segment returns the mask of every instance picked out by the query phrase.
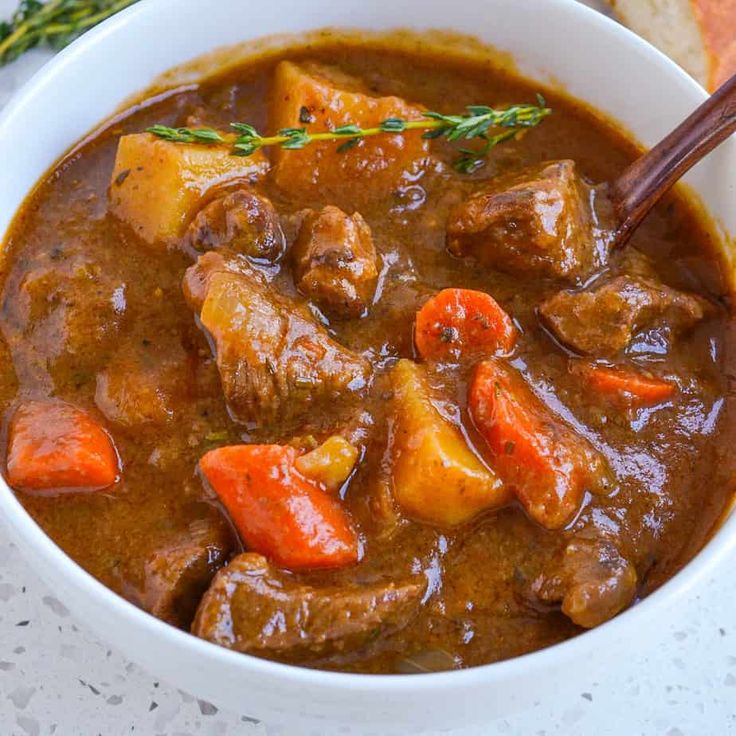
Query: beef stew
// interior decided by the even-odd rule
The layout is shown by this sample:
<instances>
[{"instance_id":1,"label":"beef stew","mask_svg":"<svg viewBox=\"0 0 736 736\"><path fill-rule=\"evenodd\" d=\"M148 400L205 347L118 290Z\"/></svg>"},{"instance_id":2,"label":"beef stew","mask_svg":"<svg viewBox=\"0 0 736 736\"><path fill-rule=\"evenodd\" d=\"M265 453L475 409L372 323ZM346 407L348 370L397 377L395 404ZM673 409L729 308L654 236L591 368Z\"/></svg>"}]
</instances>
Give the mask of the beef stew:
<instances>
[{"instance_id":1,"label":"beef stew","mask_svg":"<svg viewBox=\"0 0 736 736\"><path fill-rule=\"evenodd\" d=\"M341 150L332 142L232 156L223 146L168 141L145 131L153 125L221 127L245 119L268 131L302 125L321 130L400 117L416 122L428 109L451 113L471 105L535 99L537 86L481 58L436 58L430 48L328 42L261 55L210 80L139 103L98 131L55 167L27 200L8 233L3 264L0 327L6 359L0 372L7 480L32 516L65 551L110 588L153 615L224 647L290 663L342 671L389 673L463 668L509 658L560 642L611 618L671 578L705 541L731 497L733 410L729 381L734 345L726 281L713 231L684 196L674 192L655 210L623 251L611 251L604 192L595 183L612 179L638 152L612 124L558 91L545 93L553 114L526 135L508 138L475 171L456 171L452 143L411 131L378 136Z\"/></svg>"}]
</instances>

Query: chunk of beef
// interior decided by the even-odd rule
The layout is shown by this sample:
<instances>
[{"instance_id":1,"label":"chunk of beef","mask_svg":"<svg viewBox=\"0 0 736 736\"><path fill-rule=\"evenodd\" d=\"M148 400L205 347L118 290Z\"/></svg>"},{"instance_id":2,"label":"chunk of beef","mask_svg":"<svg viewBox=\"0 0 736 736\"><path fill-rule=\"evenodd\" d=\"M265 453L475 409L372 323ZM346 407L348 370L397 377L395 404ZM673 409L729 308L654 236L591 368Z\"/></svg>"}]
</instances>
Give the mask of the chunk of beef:
<instances>
[{"instance_id":1,"label":"chunk of beef","mask_svg":"<svg viewBox=\"0 0 736 736\"><path fill-rule=\"evenodd\" d=\"M193 389L194 377L194 366L178 340L170 336L164 335L154 342L126 341L119 348L103 371L97 374L95 399L97 406L109 421L128 428L169 423L175 418L177 411L188 399Z\"/></svg>"},{"instance_id":2,"label":"chunk of beef","mask_svg":"<svg viewBox=\"0 0 736 736\"><path fill-rule=\"evenodd\" d=\"M637 582L636 570L630 562L625 559L612 541L601 539L596 540L576 537L567 544L560 558L553 559L544 573L534 583L531 590L544 603L561 603L562 610L574 623L586 628L592 628L612 618L632 602L636 592Z\"/></svg>"},{"instance_id":3,"label":"chunk of beef","mask_svg":"<svg viewBox=\"0 0 736 736\"><path fill-rule=\"evenodd\" d=\"M178 627L185 628L191 624L200 601L216 572L226 561L225 548L218 544L201 539L188 541L159 552L152 556L146 563L147 583L145 607L153 615Z\"/></svg>"},{"instance_id":4,"label":"chunk of beef","mask_svg":"<svg viewBox=\"0 0 736 736\"><path fill-rule=\"evenodd\" d=\"M418 612L426 586L424 582L412 580L399 583L385 582L317 588L298 583L293 578L271 566L263 556L247 552L235 558L228 567L219 572L199 607L192 629L194 634L222 646L238 651L278 658L316 658L353 650L381 636L389 635L404 628Z\"/></svg>"},{"instance_id":5,"label":"chunk of beef","mask_svg":"<svg viewBox=\"0 0 736 736\"><path fill-rule=\"evenodd\" d=\"M358 397L367 386L371 375L370 363L332 339L305 307L274 292L255 271L242 262L228 262L214 252L201 257L198 263L187 271L184 287L185 297L200 314L200 320L215 344L217 364L228 406L236 419L247 422L269 423L293 420L318 403L336 401L347 396Z\"/></svg>"},{"instance_id":6,"label":"chunk of beef","mask_svg":"<svg viewBox=\"0 0 736 736\"><path fill-rule=\"evenodd\" d=\"M359 317L365 314L374 295L378 275L376 254L372 239L370 228L359 213L349 216L337 207L327 206L319 212L308 211L304 214L299 234L291 250L296 285L302 294L315 301L320 308L332 315L348 319Z\"/></svg>"},{"instance_id":7,"label":"chunk of beef","mask_svg":"<svg viewBox=\"0 0 736 736\"><path fill-rule=\"evenodd\" d=\"M235 191L216 198L209 203L198 213L188 229L187 241L196 251L203 252L225 248L240 253L258 261L273 262L279 259L285 250L285 240L279 217L270 200L246 188L241 188Z\"/></svg>"},{"instance_id":8,"label":"chunk of beef","mask_svg":"<svg viewBox=\"0 0 736 736\"><path fill-rule=\"evenodd\" d=\"M601 268L607 257L606 243L596 235L594 214L590 205L591 191L578 177L573 160L562 160L531 168L509 177L500 177L451 210L447 221L447 247L452 254L460 257L472 256L482 263L503 271L531 276L546 276L579 282Z\"/></svg>"},{"instance_id":9,"label":"chunk of beef","mask_svg":"<svg viewBox=\"0 0 736 736\"><path fill-rule=\"evenodd\" d=\"M12 269L4 287L2 331L11 352L23 357L17 361L23 372L19 379L53 384L57 391L62 391L71 380L73 388L92 377L114 348L124 325L127 309L127 285L121 276L111 252L100 261L89 259L82 244L64 245L35 255L30 263L22 263Z\"/></svg>"},{"instance_id":10,"label":"chunk of beef","mask_svg":"<svg viewBox=\"0 0 736 736\"><path fill-rule=\"evenodd\" d=\"M539 309L539 314L546 325L562 343L579 353L603 356L611 356L626 348L636 334L647 330L658 329L672 337L690 328L712 311L711 305L700 297L678 291L651 279L639 276L621 275L582 291L562 291L543 302Z\"/></svg>"},{"instance_id":11,"label":"chunk of beef","mask_svg":"<svg viewBox=\"0 0 736 736\"><path fill-rule=\"evenodd\" d=\"M157 549L146 558L143 564L143 587L137 598L137 602L154 616L182 628L188 628L193 620L198 605L216 573L226 562L234 547L233 535L226 521L220 516L208 515L190 522L187 528L171 534L169 543Z\"/></svg>"}]
</instances>

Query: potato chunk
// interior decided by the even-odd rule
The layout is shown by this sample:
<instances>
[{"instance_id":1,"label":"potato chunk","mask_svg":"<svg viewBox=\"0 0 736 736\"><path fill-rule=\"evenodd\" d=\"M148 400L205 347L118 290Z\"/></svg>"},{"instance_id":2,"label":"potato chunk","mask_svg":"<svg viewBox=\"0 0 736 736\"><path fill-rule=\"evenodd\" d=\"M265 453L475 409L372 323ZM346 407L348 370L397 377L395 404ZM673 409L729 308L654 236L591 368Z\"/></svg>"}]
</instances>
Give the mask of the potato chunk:
<instances>
[{"instance_id":1,"label":"potato chunk","mask_svg":"<svg viewBox=\"0 0 736 736\"><path fill-rule=\"evenodd\" d=\"M159 139L148 133L125 135L120 139L109 193L112 212L131 227L146 243L167 243L181 236L201 203L202 197L214 187L234 182L251 182L266 171L269 164L261 151L248 158L232 156L226 146L211 146L175 143Z\"/></svg>"},{"instance_id":2,"label":"potato chunk","mask_svg":"<svg viewBox=\"0 0 736 736\"><path fill-rule=\"evenodd\" d=\"M415 519L444 526L458 525L468 521L484 510L498 508L509 502L511 496L502 483L472 452L459 428L443 417L432 403L429 388L419 366L407 360L401 360L393 370L391 377L395 406L390 442L391 470L393 493L402 510Z\"/></svg>"},{"instance_id":3,"label":"potato chunk","mask_svg":"<svg viewBox=\"0 0 736 736\"><path fill-rule=\"evenodd\" d=\"M328 491L337 492L349 478L354 469L360 454L360 450L338 434L330 437L321 445L310 452L300 456L295 462L295 466L303 475L322 484Z\"/></svg>"},{"instance_id":4,"label":"potato chunk","mask_svg":"<svg viewBox=\"0 0 736 736\"><path fill-rule=\"evenodd\" d=\"M427 156L428 142L421 137L421 131L398 135L382 135L362 140L350 149L339 152L340 142L323 142L311 144L300 150L273 149L274 179L282 191L347 208L358 208L367 198L384 196L397 186L407 172L417 171ZM422 119L422 110L397 97L372 97L365 93L359 82L336 70L312 65L304 68L284 60L276 69L272 97L270 123L273 130L295 127L307 127L311 132L330 130L348 124L355 124L365 128L372 127L389 118Z\"/></svg>"}]
</instances>

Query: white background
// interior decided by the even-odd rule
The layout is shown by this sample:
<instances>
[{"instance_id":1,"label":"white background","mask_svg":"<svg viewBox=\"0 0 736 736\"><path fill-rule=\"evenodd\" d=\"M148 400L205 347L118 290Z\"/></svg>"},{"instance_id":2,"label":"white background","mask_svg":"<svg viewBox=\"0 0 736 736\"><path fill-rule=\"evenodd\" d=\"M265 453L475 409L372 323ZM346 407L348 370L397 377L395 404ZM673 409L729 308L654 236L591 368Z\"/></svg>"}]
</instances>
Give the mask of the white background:
<instances>
[{"instance_id":1,"label":"white background","mask_svg":"<svg viewBox=\"0 0 736 736\"><path fill-rule=\"evenodd\" d=\"M281 730L252 722L247 715L223 712L158 680L131 663L73 619L64 606L25 563L21 552L8 543L0 526L0 736L124 736L281 736ZM591 682L584 672L569 672L575 695L563 702L542 702L530 711L475 729L457 731L464 736L516 735L615 736L719 736L736 732L736 575L726 566L701 588L698 596L668 613L657 638L624 653L603 681ZM0 107L19 84L47 58L35 53L0 72ZM6 17L17 4L17 0L0 0L0 17Z\"/></svg>"}]
</instances>

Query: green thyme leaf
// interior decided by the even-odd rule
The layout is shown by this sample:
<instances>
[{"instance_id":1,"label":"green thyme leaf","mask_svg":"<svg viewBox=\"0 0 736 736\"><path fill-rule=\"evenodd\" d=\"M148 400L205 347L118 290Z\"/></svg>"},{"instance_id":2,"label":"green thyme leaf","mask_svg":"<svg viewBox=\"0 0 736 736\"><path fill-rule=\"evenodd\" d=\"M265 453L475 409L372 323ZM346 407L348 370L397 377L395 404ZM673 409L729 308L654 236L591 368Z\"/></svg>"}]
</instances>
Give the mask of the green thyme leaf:
<instances>
[{"instance_id":1,"label":"green thyme leaf","mask_svg":"<svg viewBox=\"0 0 736 736\"><path fill-rule=\"evenodd\" d=\"M233 156L249 156L262 147L277 146L287 150L298 150L317 142L345 140L336 149L340 154L348 151L365 138L385 134L402 134L412 131L421 131L422 139L429 140L444 138L450 143L478 139L483 145L477 149L460 148L461 156L452 164L457 171L464 174L471 174L483 166L490 151L503 142L513 140L527 129L537 125L552 112L543 105L544 99L538 96L539 105L517 105L499 109L483 105L470 105L462 115L449 115L435 111L424 111L422 120L406 120L394 117L384 120L374 127L364 128L354 123L346 124L331 130L313 132L304 127L289 127L278 130L274 136L263 136L249 123L235 122L230 126L234 132L228 136L208 128L173 128L157 124L148 129L152 134L174 143L230 143ZM308 108L301 108L299 119L304 123L309 112Z\"/></svg>"},{"instance_id":2,"label":"green thyme leaf","mask_svg":"<svg viewBox=\"0 0 736 736\"><path fill-rule=\"evenodd\" d=\"M333 133L338 136L357 136L361 135L362 129L358 126L354 124L351 124L338 127L333 130Z\"/></svg>"},{"instance_id":3,"label":"green thyme leaf","mask_svg":"<svg viewBox=\"0 0 736 736\"><path fill-rule=\"evenodd\" d=\"M10 19L0 23L0 66L15 60L27 51L38 46L44 46L56 49L64 47L88 29L105 20L119 11L135 3L138 0L48 0L44 2L37 0L20 0L18 7Z\"/></svg>"}]
</instances>

